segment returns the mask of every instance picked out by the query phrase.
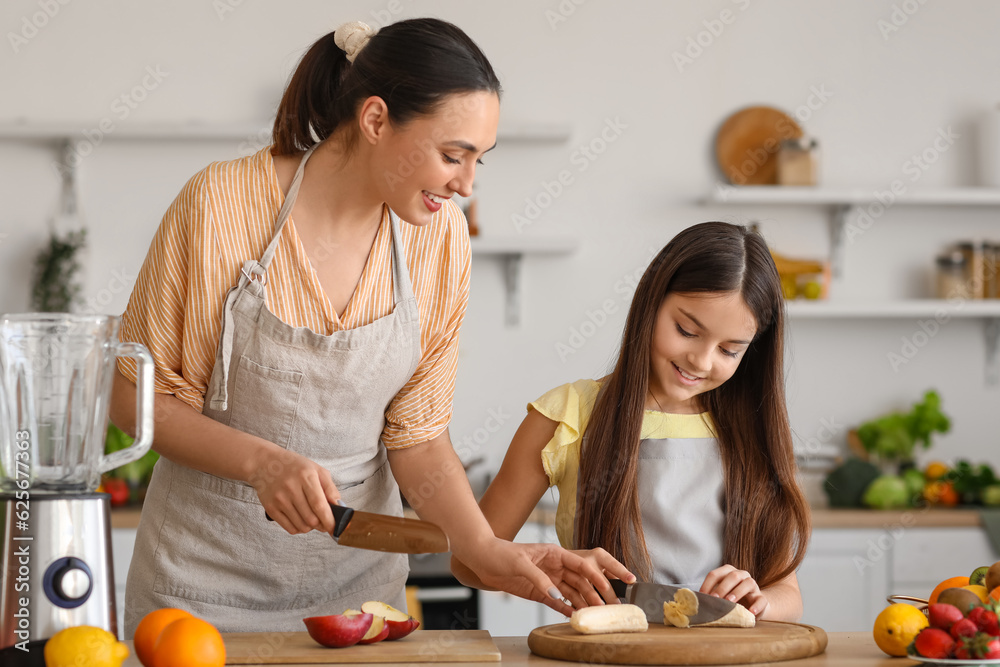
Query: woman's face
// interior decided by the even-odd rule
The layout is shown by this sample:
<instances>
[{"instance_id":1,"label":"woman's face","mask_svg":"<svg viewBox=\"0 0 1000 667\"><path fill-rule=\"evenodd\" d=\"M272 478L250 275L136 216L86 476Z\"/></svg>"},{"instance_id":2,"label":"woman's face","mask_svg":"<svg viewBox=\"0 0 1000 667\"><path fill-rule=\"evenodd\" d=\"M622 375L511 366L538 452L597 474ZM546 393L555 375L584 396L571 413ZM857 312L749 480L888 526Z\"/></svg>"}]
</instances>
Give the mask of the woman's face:
<instances>
[{"instance_id":1,"label":"woman's face","mask_svg":"<svg viewBox=\"0 0 1000 667\"><path fill-rule=\"evenodd\" d=\"M663 411L674 413L694 413L703 411L697 396L719 386L732 377L756 332L756 320L739 292L712 292L708 293L670 293L663 301L658 312L652 340L650 389Z\"/></svg>"},{"instance_id":2,"label":"woman's face","mask_svg":"<svg viewBox=\"0 0 1000 667\"><path fill-rule=\"evenodd\" d=\"M373 160L374 175L383 199L403 220L419 226L428 224L444 202L455 194L465 197L471 196L476 167L481 157L495 145L499 113L499 99L493 92L473 92L450 95L433 114L415 118L402 126L390 128L385 141L380 144Z\"/></svg>"}]
</instances>

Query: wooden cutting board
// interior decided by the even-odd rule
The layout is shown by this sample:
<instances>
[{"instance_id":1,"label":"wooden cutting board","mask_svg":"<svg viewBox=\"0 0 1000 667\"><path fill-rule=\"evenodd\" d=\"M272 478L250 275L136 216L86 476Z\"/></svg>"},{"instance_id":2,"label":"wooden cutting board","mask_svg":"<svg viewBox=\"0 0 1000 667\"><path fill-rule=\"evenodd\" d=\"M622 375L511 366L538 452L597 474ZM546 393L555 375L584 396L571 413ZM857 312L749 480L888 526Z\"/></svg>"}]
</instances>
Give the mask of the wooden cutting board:
<instances>
[{"instance_id":1,"label":"wooden cutting board","mask_svg":"<svg viewBox=\"0 0 1000 667\"><path fill-rule=\"evenodd\" d=\"M717 134L715 144L717 163L730 183L738 185L764 185L777 183L777 163L776 154L782 140L802 137L802 130L793 118L778 109L764 106L753 106L738 111L725 120Z\"/></svg>"},{"instance_id":2,"label":"wooden cutting board","mask_svg":"<svg viewBox=\"0 0 1000 667\"><path fill-rule=\"evenodd\" d=\"M323 647L310 638L307 632L241 633L222 633L227 652L226 665L259 664L325 664L358 663L499 662L501 655L487 630L419 630L402 639L340 648Z\"/></svg>"},{"instance_id":3,"label":"wooden cutting board","mask_svg":"<svg viewBox=\"0 0 1000 667\"><path fill-rule=\"evenodd\" d=\"M708 665L771 662L803 658L822 653L827 645L827 634L819 627L783 622L759 621L755 628L720 628L710 627L685 629L652 624L646 632L590 635L577 634L568 623L545 626L533 630L527 638L530 651L540 656L562 660L604 664L666 665Z\"/></svg>"}]
</instances>

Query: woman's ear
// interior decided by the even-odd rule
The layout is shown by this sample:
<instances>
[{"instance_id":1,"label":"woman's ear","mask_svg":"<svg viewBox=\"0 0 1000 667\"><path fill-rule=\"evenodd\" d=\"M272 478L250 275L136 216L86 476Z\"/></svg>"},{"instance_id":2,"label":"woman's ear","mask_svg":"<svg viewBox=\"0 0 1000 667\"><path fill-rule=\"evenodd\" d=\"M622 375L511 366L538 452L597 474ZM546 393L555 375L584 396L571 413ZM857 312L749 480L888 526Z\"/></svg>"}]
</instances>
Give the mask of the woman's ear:
<instances>
[{"instance_id":1,"label":"woman's ear","mask_svg":"<svg viewBox=\"0 0 1000 667\"><path fill-rule=\"evenodd\" d=\"M363 102L358 117L359 129L362 136L369 143L374 145L390 131L390 125L387 106L382 98L375 96L370 96Z\"/></svg>"}]
</instances>

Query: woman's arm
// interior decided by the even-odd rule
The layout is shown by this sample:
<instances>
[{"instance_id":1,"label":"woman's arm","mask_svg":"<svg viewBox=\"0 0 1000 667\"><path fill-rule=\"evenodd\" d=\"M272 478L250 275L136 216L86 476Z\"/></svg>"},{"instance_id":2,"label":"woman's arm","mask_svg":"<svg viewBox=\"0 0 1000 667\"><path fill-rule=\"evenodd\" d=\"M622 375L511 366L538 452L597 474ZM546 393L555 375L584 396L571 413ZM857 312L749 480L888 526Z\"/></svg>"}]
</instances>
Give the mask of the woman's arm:
<instances>
[{"instance_id":1,"label":"woman's arm","mask_svg":"<svg viewBox=\"0 0 1000 667\"><path fill-rule=\"evenodd\" d=\"M154 406L154 450L172 462L218 476L247 483L254 487L266 512L289 533L297 535L317 528L330 533L335 526L329 504L341 497L328 471L308 459L261 438L240 431L207 417L172 395L156 394ZM113 388L110 415L113 423L127 433L135 434L135 384L116 372Z\"/></svg>"},{"instance_id":2,"label":"woman's arm","mask_svg":"<svg viewBox=\"0 0 1000 667\"><path fill-rule=\"evenodd\" d=\"M389 451L389 460L394 476L407 499L421 517L440 526L449 537L453 555L476 576L462 581L500 590L542 603L568 616L573 608L558 599L564 596L576 607L614 602L616 599L603 570L625 579L631 575L607 553L598 558L586 558L555 545L539 544L516 544L497 536L477 505L460 461L455 453L447 432L416 446ZM534 500L517 499L513 493L510 501L516 504L516 511L509 512L504 523L506 534L513 536L518 530L512 526L518 521L522 524L544 490L536 487L526 497L534 496Z\"/></svg>"}]
</instances>

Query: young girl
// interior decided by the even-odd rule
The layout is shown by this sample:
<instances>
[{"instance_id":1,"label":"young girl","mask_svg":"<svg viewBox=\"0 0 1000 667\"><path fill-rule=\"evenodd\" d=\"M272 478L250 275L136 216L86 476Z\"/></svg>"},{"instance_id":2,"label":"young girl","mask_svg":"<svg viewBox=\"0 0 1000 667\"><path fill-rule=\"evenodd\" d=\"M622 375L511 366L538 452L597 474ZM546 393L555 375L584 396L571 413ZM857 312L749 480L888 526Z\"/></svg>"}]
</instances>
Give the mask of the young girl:
<instances>
[{"instance_id":1,"label":"young girl","mask_svg":"<svg viewBox=\"0 0 1000 667\"><path fill-rule=\"evenodd\" d=\"M760 619L795 620L803 608L795 574L811 532L807 505L796 481L791 437L784 397L783 362L783 295L776 270L763 238L741 226L709 221L682 231L656 256L639 283L627 319L615 371L601 380L582 380L553 389L534 402L514 438L499 473L479 504L498 537L513 539L548 486L560 488L555 527L561 544L596 558L612 554L643 581L677 584L741 603ZM475 584L475 577L456 559L453 567L466 583ZM564 594L575 605L581 604L578 594L565 586Z\"/></svg>"}]
</instances>

